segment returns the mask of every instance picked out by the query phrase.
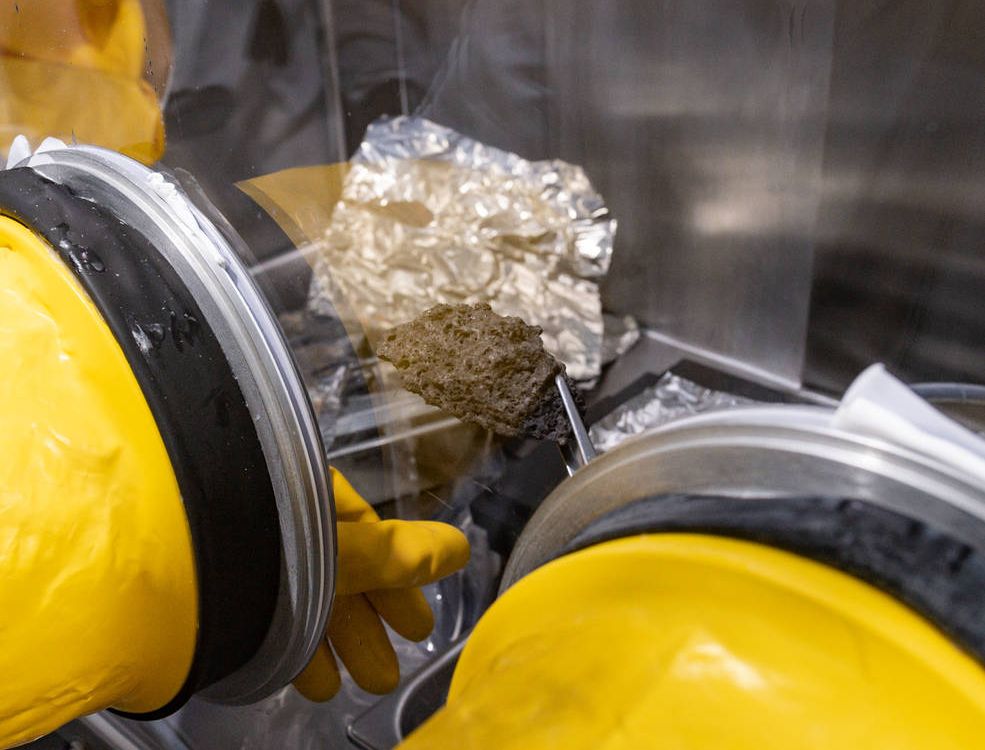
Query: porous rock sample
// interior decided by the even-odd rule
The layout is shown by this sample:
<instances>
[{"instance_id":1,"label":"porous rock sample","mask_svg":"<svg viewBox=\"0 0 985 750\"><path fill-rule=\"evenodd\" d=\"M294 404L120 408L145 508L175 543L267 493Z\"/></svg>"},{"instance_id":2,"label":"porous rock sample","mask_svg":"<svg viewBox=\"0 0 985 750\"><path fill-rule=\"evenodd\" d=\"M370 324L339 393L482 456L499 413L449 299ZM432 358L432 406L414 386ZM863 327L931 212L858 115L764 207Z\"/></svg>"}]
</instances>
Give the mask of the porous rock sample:
<instances>
[{"instance_id":1,"label":"porous rock sample","mask_svg":"<svg viewBox=\"0 0 985 750\"><path fill-rule=\"evenodd\" d=\"M436 406L466 422L477 424L498 434L509 437L522 436L565 442L571 427L555 384L555 375L564 372L564 365L545 351L540 337L541 327L528 325L518 317L497 315L487 303L454 305L440 304L431 308L414 320L389 330L376 351L379 357L392 363L397 368L405 388L422 396L427 403ZM579 394L573 383L568 379L573 394Z\"/></svg>"}]
</instances>

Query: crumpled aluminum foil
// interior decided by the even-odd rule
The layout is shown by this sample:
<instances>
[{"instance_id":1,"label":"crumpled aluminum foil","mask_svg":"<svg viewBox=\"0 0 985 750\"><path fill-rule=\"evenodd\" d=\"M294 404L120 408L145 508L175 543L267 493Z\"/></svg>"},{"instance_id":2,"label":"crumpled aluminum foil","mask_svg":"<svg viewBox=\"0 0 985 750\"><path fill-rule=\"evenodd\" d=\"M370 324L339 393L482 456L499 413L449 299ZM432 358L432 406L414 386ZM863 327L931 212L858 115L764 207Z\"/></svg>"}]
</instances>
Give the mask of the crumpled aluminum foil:
<instances>
[{"instance_id":1,"label":"crumpled aluminum foil","mask_svg":"<svg viewBox=\"0 0 985 750\"><path fill-rule=\"evenodd\" d=\"M583 381L598 376L602 362L603 322L598 282L609 269L616 224L581 168L561 161L532 162L478 142L420 117L400 117L374 122L352 160L340 200L313 263L314 274L308 306L318 313L334 302L333 308L351 311L371 341L387 328L408 321L436 303L487 302L500 314L515 315L542 327L545 347L567 365L570 376Z\"/></svg>"},{"instance_id":2,"label":"crumpled aluminum foil","mask_svg":"<svg viewBox=\"0 0 985 750\"><path fill-rule=\"evenodd\" d=\"M638 324L631 315L619 316L603 313L604 329L601 357L603 365L614 361L634 346L641 336Z\"/></svg>"},{"instance_id":3,"label":"crumpled aluminum foil","mask_svg":"<svg viewBox=\"0 0 985 750\"><path fill-rule=\"evenodd\" d=\"M611 449L628 438L683 417L754 402L744 397L709 389L672 373L665 373L659 381L624 403L612 412L591 426L589 434L596 449L601 452Z\"/></svg>"}]
</instances>

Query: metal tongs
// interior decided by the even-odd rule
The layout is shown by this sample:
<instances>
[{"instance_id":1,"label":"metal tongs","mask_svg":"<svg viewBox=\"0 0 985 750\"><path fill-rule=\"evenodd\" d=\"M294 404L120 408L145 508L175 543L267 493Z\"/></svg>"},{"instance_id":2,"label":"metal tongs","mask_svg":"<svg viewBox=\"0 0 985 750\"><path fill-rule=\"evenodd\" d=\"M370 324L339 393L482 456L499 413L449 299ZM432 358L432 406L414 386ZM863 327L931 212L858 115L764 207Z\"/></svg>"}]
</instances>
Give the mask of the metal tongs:
<instances>
[{"instance_id":1,"label":"metal tongs","mask_svg":"<svg viewBox=\"0 0 985 750\"><path fill-rule=\"evenodd\" d=\"M597 455L567 382L563 374L559 374L554 378L572 429L574 440L569 439L563 443L559 443L559 448L569 476L573 475L580 468L585 465Z\"/></svg>"}]
</instances>

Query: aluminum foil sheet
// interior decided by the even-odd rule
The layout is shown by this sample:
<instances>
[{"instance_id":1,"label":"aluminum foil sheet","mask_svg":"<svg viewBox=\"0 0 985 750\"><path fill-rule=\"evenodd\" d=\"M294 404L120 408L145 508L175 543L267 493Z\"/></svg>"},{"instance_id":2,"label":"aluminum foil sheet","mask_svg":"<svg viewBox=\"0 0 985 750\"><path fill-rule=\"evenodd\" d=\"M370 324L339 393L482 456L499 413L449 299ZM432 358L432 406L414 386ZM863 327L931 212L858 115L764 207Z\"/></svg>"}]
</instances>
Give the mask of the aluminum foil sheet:
<instances>
[{"instance_id":1,"label":"aluminum foil sheet","mask_svg":"<svg viewBox=\"0 0 985 750\"><path fill-rule=\"evenodd\" d=\"M621 317L605 313L603 317L604 323L604 332L602 346L602 364L604 365L616 360L637 343L641 335L638 324L632 316L626 315Z\"/></svg>"},{"instance_id":2,"label":"aluminum foil sheet","mask_svg":"<svg viewBox=\"0 0 985 750\"><path fill-rule=\"evenodd\" d=\"M608 450L630 437L683 417L754 402L746 398L710 389L668 372L656 383L624 403L590 427L589 434L596 449L601 452Z\"/></svg>"},{"instance_id":3,"label":"aluminum foil sheet","mask_svg":"<svg viewBox=\"0 0 985 750\"><path fill-rule=\"evenodd\" d=\"M602 362L603 321L598 283L610 266L616 223L581 168L561 161L530 162L508 152L494 149L420 117L400 117L374 122L351 163L331 221L313 261L314 274L308 307L318 312L334 301L333 309L348 309L371 340L383 330L411 319L436 303L487 302L500 314L516 315L543 328L545 347L567 365L569 374L582 381L598 376Z\"/></svg>"}]
</instances>

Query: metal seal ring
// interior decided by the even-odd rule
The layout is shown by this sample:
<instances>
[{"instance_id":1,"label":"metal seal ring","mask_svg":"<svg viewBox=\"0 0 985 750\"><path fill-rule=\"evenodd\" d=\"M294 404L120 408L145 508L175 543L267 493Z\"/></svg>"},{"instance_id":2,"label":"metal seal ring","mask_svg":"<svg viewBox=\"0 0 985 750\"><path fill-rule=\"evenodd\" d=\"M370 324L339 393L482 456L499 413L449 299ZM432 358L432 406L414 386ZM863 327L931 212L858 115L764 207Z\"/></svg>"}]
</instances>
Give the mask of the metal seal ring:
<instances>
[{"instance_id":1,"label":"metal seal ring","mask_svg":"<svg viewBox=\"0 0 985 750\"><path fill-rule=\"evenodd\" d=\"M859 436L829 426L831 409L802 406L764 406L733 409L685 418L630 439L592 461L560 485L544 501L527 524L508 561L501 584L501 592L560 553L586 527L609 512L651 495L698 494L737 497L769 497L799 495L837 495L862 500L923 522L976 549L985 551L985 491L967 476L935 460L881 440Z\"/></svg>"}]
</instances>

